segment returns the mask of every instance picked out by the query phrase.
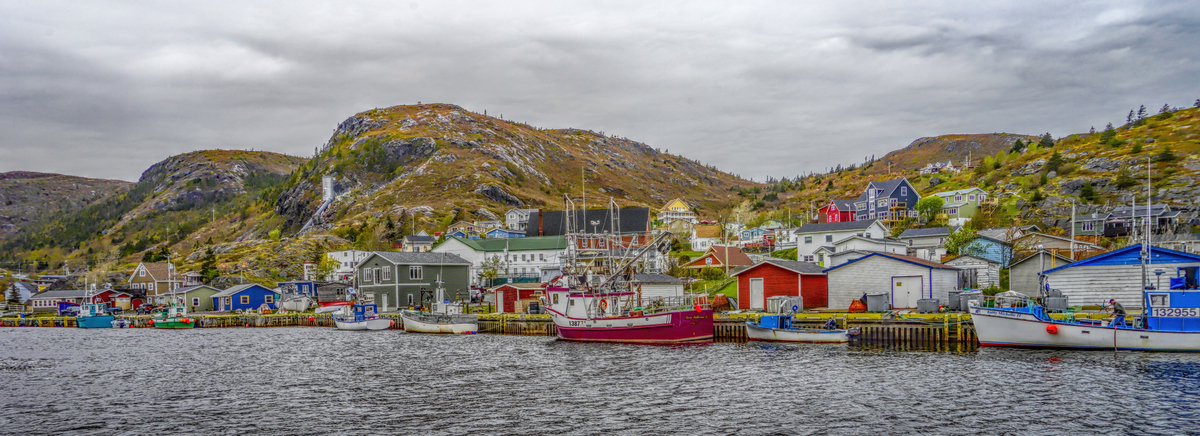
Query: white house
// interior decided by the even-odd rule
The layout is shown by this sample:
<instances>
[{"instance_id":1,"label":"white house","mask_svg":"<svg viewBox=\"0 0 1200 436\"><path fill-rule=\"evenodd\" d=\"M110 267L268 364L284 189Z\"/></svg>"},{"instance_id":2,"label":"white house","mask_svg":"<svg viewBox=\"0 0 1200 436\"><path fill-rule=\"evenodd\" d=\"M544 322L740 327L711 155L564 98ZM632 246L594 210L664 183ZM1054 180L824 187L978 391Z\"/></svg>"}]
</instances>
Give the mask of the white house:
<instances>
[{"instance_id":1,"label":"white house","mask_svg":"<svg viewBox=\"0 0 1200 436\"><path fill-rule=\"evenodd\" d=\"M906 230L897 238L908 246L908 255L931 261L938 262L947 252L944 246L946 240L955 229L948 227L934 227L930 228L912 228Z\"/></svg>"},{"instance_id":2,"label":"white house","mask_svg":"<svg viewBox=\"0 0 1200 436\"><path fill-rule=\"evenodd\" d=\"M697 225L692 227L692 233L690 243L693 251L707 251L709 247L721 243L721 227L717 225Z\"/></svg>"},{"instance_id":3,"label":"white house","mask_svg":"<svg viewBox=\"0 0 1200 436\"><path fill-rule=\"evenodd\" d=\"M907 247L898 240L889 238L867 238L863 236L852 236L835 242L833 246L823 247L816 252L818 263L827 267L837 266L875 252L880 252L905 255L907 251Z\"/></svg>"},{"instance_id":4,"label":"white house","mask_svg":"<svg viewBox=\"0 0 1200 436\"><path fill-rule=\"evenodd\" d=\"M833 245L833 243L854 236L861 236L869 239L886 237L888 233L887 228L876 219L842 222L809 224L796 228L791 234L791 238L795 242L797 251L797 261L803 261L817 263L816 252L820 247Z\"/></svg>"},{"instance_id":5,"label":"white house","mask_svg":"<svg viewBox=\"0 0 1200 436\"><path fill-rule=\"evenodd\" d=\"M511 209L505 213L505 227L512 230L527 230L527 222L531 213L536 213L539 209Z\"/></svg>"},{"instance_id":6,"label":"white house","mask_svg":"<svg viewBox=\"0 0 1200 436\"><path fill-rule=\"evenodd\" d=\"M326 257L338 262L338 266L329 277L324 278L324 280L342 282L349 282L355 277L356 271L356 265L370 256L373 252L360 250L346 250L342 251L327 252Z\"/></svg>"},{"instance_id":7,"label":"white house","mask_svg":"<svg viewBox=\"0 0 1200 436\"><path fill-rule=\"evenodd\" d=\"M449 238L431 251L435 253L443 252L455 254L471 263L469 274L472 284L484 286L486 280L480 277L484 269L484 264L490 259L498 260L497 271L498 277L522 278L534 278L543 283L560 274L565 261L567 244L565 236L531 236L533 237L493 239L470 239L455 237Z\"/></svg>"},{"instance_id":8,"label":"white house","mask_svg":"<svg viewBox=\"0 0 1200 436\"><path fill-rule=\"evenodd\" d=\"M698 222L695 212L691 210L690 206L679 197L666 203L660 210L657 216L658 220L664 223L680 220L694 224Z\"/></svg>"},{"instance_id":9,"label":"white house","mask_svg":"<svg viewBox=\"0 0 1200 436\"><path fill-rule=\"evenodd\" d=\"M966 270L973 271L974 278L973 283L963 283L963 288L980 289L994 286L999 288L1000 282L1000 263L995 261L974 256L966 255L962 255L944 262L946 265L956 267L962 270Z\"/></svg>"},{"instance_id":10,"label":"white house","mask_svg":"<svg viewBox=\"0 0 1200 436\"><path fill-rule=\"evenodd\" d=\"M1042 273L1050 289L1058 289L1067 297L1069 305L1102 305L1113 299L1127 308L1144 306L1142 292L1143 287L1141 257L1142 244L1137 244L1047 270ZM1186 253L1152 246L1148 266L1149 286L1168 290L1171 278L1186 277L1195 285L1200 268L1200 255ZM1161 277L1157 271L1162 271Z\"/></svg>"},{"instance_id":11,"label":"white house","mask_svg":"<svg viewBox=\"0 0 1200 436\"><path fill-rule=\"evenodd\" d=\"M682 297L684 293L684 283L681 279L664 274L634 274L631 278L631 283L635 290L639 291L644 302L657 297Z\"/></svg>"},{"instance_id":12,"label":"white house","mask_svg":"<svg viewBox=\"0 0 1200 436\"><path fill-rule=\"evenodd\" d=\"M915 308L919 299L936 298L943 303L948 301L949 291L958 288L959 269L953 267L910 256L876 252L850 262L824 270L828 277L828 308L833 309L849 308L852 301L860 298L865 294L886 293L893 308Z\"/></svg>"}]
</instances>

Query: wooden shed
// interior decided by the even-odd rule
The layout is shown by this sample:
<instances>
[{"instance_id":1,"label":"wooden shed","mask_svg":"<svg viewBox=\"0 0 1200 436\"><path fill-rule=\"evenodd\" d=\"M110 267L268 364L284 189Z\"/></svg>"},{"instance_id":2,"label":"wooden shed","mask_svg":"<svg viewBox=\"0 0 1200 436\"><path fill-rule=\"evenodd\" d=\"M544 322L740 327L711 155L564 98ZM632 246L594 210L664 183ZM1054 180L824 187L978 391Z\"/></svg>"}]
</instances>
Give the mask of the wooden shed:
<instances>
[{"instance_id":1,"label":"wooden shed","mask_svg":"<svg viewBox=\"0 0 1200 436\"><path fill-rule=\"evenodd\" d=\"M539 292L543 289L543 285L539 283L509 283L495 287L491 290L496 296L496 308L497 313L518 313L520 308L518 302L521 300L533 299L535 292Z\"/></svg>"},{"instance_id":2,"label":"wooden shed","mask_svg":"<svg viewBox=\"0 0 1200 436\"><path fill-rule=\"evenodd\" d=\"M809 262L778 260L770 259L733 274L738 280L738 296L737 300L739 309L766 309L766 298L780 296L789 297L802 296L805 308L827 307L827 277L821 267Z\"/></svg>"},{"instance_id":3,"label":"wooden shed","mask_svg":"<svg viewBox=\"0 0 1200 436\"><path fill-rule=\"evenodd\" d=\"M857 300L864 294L888 294L891 305L896 308L916 308L918 299L929 298L937 298L942 303L947 302L949 291L958 287L959 272L958 268L911 256L888 253L875 252L861 258L825 270L828 276L828 307L836 309L848 308L853 300Z\"/></svg>"},{"instance_id":4,"label":"wooden shed","mask_svg":"<svg viewBox=\"0 0 1200 436\"><path fill-rule=\"evenodd\" d=\"M945 265L952 266L969 273L971 280L959 283L963 289L979 289L991 287L999 287L1000 283L1000 263L995 261L970 255L960 255L944 262Z\"/></svg>"},{"instance_id":5,"label":"wooden shed","mask_svg":"<svg viewBox=\"0 0 1200 436\"><path fill-rule=\"evenodd\" d=\"M1139 308L1144 306L1142 299L1142 244L1137 244L1048 270L1043 273L1050 288L1061 290L1071 306L1106 304L1112 298L1127 308ZM1148 269L1149 287L1169 288L1170 278L1185 276L1195 279L1200 268L1200 255L1187 253L1151 246ZM1164 273L1160 276L1154 273L1159 270Z\"/></svg>"}]
</instances>

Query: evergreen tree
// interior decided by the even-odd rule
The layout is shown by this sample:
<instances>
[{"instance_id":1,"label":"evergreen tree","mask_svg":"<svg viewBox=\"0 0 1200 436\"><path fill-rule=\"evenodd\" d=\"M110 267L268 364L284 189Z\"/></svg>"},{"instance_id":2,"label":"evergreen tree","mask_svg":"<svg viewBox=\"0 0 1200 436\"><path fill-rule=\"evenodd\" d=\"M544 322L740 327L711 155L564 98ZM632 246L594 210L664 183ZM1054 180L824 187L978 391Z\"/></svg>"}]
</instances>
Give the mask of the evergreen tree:
<instances>
[{"instance_id":1,"label":"evergreen tree","mask_svg":"<svg viewBox=\"0 0 1200 436\"><path fill-rule=\"evenodd\" d=\"M1162 114L1170 112L1171 108L1170 108L1169 104L1164 104L1164 105L1160 110L1159 114Z\"/></svg>"},{"instance_id":2,"label":"evergreen tree","mask_svg":"<svg viewBox=\"0 0 1200 436\"><path fill-rule=\"evenodd\" d=\"M1141 142L1135 142L1133 146L1132 145L1131 153L1134 154L1140 153L1143 151L1143 147Z\"/></svg>"},{"instance_id":3,"label":"evergreen tree","mask_svg":"<svg viewBox=\"0 0 1200 436\"><path fill-rule=\"evenodd\" d=\"M1127 116L1127 125L1129 125L1133 123L1135 115L1135 112L1131 109L1128 115Z\"/></svg>"},{"instance_id":4,"label":"evergreen tree","mask_svg":"<svg viewBox=\"0 0 1200 436\"><path fill-rule=\"evenodd\" d=\"M1121 166L1116 176L1115 183L1118 189L1122 189L1130 187L1136 185L1137 181L1133 180L1132 176L1127 166Z\"/></svg>"},{"instance_id":5,"label":"evergreen tree","mask_svg":"<svg viewBox=\"0 0 1200 436\"><path fill-rule=\"evenodd\" d=\"M834 184L832 178L828 183L825 189L826 192L830 191L834 189Z\"/></svg>"},{"instance_id":6,"label":"evergreen tree","mask_svg":"<svg viewBox=\"0 0 1200 436\"><path fill-rule=\"evenodd\" d=\"M1148 113L1144 105L1141 105L1137 113L1137 120L1143 120L1148 114Z\"/></svg>"},{"instance_id":7,"label":"evergreen tree","mask_svg":"<svg viewBox=\"0 0 1200 436\"><path fill-rule=\"evenodd\" d=\"M1043 148L1050 148L1054 146L1054 141L1048 132L1044 134L1039 142L1039 146Z\"/></svg>"},{"instance_id":8,"label":"evergreen tree","mask_svg":"<svg viewBox=\"0 0 1200 436\"><path fill-rule=\"evenodd\" d=\"M1031 202L1037 203L1038 202L1042 201L1044 198L1038 189L1035 189L1032 194L1031 197Z\"/></svg>"},{"instance_id":9,"label":"evergreen tree","mask_svg":"<svg viewBox=\"0 0 1200 436\"><path fill-rule=\"evenodd\" d=\"M1168 145L1163 148L1163 150L1155 157L1155 161L1160 162L1171 162L1176 160L1177 158L1174 154L1169 145Z\"/></svg>"},{"instance_id":10,"label":"evergreen tree","mask_svg":"<svg viewBox=\"0 0 1200 436\"><path fill-rule=\"evenodd\" d=\"M1056 171L1060 168L1063 163L1063 160L1057 149L1048 160L1046 166L1047 171Z\"/></svg>"},{"instance_id":11,"label":"evergreen tree","mask_svg":"<svg viewBox=\"0 0 1200 436\"><path fill-rule=\"evenodd\" d=\"M1025 145L1021 139L1017 139L1017 140L1014 144L1010 150L1010 152L1016 152L1018 153L1024 150L1026 146Z\"/></svg>"},{"instance_id":12,"label":"evergreen tree","mask_svg":"<svg viewBox=\"0 0 1200 436\"><path fill-rule=\"evenodd\" d=\"M1200 108L1200 98L1199 98L1195 101L1194 106L1196 108Z\"/></svg>"},{"instance_id":13,"label":"evergreen tree","mask_svg":"<svg viewBox=\"0 0 1200 436\"><path fill-rule=\"evenodd\" d=\"M1100 137L1100 144L1108 144L1111 140L1115 138L1116 133L1114 128L1111 122L1106 125L1106 126Z\"/></svg>"},{"instance_id":14,"label":"evergreen tree","mask_svg":"<svg viewBox=\"0 0 1200 436\"><path fill-rule=\"evenodd\" d=\"M1080 199L1087 203L1094 202L1096 199L1096 194L1092 185L1093 184L1089 182L1082 186L1080 194Z\"/></svg>"},{"instance_id":15,"label":"evergreen tree","mask_svg":"<svg viewBox=\"0 0 1200 436\"><path fill-rule=\"evenodd\" d=\"M1095 134L1096 132L1096 131L1093 125L1089 129L1089 134Z\"/></svg>"},{"instance_id":16,"label":"evergreen tree","mask_svg":"<svg viewBox=\"0 0 1200 436\"><path fill-rule=\"evenodd\" d=\"M1042 172L1039 179L1039 186L1045 186L1048 182L1047 178L1047 174L1046 172Z\"/></svg>"},{"instance_id":17,"label":"evergreen tree","mask_svg":"<svg viewBox=\"0 0 1200 436\"><path fill-rule=\"evenodd\" d=\"M211 281L220 275L217 266L215 253L210 246L206 251L202 258L200 273L202 282L207 284L213 282Z\"/></svg>"}]
</instances>

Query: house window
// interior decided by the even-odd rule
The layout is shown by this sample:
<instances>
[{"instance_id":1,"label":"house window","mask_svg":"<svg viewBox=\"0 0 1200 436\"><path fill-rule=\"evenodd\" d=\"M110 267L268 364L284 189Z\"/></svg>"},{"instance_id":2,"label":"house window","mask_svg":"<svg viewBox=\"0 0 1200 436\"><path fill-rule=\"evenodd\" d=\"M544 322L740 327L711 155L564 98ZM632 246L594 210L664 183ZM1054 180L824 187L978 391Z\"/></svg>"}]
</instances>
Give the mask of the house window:
<instances>
[{"instance_id":1,"label":"house window","mask_svg":"<svg viewBox=\"0 0 1200 436\"><path fill-rule=\"evenodd\" d=\"M1081 231L1094 231L1095 229L1095 222L1093 221L1087 221L1089 222L1085 222L1081 223Z\"/></svg>"},{"instance_id":2,"label":"house window","mask_svg":"<svg viewBox=\"0 0 1200 436\"><path fill-rule=\"evenodd\" d=\"M869 213L869 218L874 219L876 216L876 212L875 210L871 210Z\"/></svg>"},{"instance_id":3,"label":"house window","mask_svg":"<svg viewBox=\"0 0 1200 436\"><path fill-rule=\"evenodd\" d=\"M240 296L240 304L249 304L250 301L249 300L250 297L247 295L244 295Z\"/></svg>"},{"instance_id":4,"label":"house window","mask_svg":"<svg viewBox=\"0 0 1200 436\"><path fill-rule=\"evenodd\" d=\"M545 261L545 257L544 254L539 254L538 257L539 257L539 261Z\"/></svg>"},{"instance_id":5,"label":"house window","mask_svg":"<svg viewBox=\"0 0 1200 436\"><path fill-rule=\"evenodd\" d=\"M947 208L947 213L951 215L957 215L958 213L958 208L949 208L948 210Z\"/></svg>"},{"instance_id":6,"label":"house window","mask_svg":"<svg viewBox=\"0 0 1200 436\"><path fill-rule=\"evenodd\" d=\"M381 272L381 268L375 268L373 269L374 281L377 283L382 283L381 276L382 276Z\"/></svg>"},{"instance_id":7,"label":"house window","mask_svg":"<svg viewBox=\"0 0 1200 436\"><path fill-rule=\"evenodd\" d=\"M271 295L269 294L264 296L264 302L268 304L270 304L274 302L274 295Z\"/></svg>"},{"instance_id":8,"label":"house window","mask_svg":"<svg viewBox=\"0 0 1200 436\"><path fill-rule=\"evenodd\" d=\"M805 244L811 244L812 242L812 236L805 236L805 240L804 238Z\"/></svg>"},{"instance_id":9,"label":"house window","mask_svg":"<svg viewBox=\"0 0 1200 436\"><path fill-rule=\"evenodd\" d=\"M382 276L383 280L390 280L391 278L391 267L388 267L383 269L383 271Z\"/></svg>"},{"instance_id":10,"label":"house window","mask_svg":"<svg viewBox=\"0 0 1200 436\"><path fill-rule=\"evenodd\" d=\"M882 211L879 213L879 217L882 219L888 219L890 216L890 211Z\"/></svg>"},{"instance_id":11,"label":"house window","mask_svg":"<svg viewBox=\"0 0 1200 436\"><path fill-rule=\"evenodd\" d=\"M902 196L907 196L908 194L907 187L901 187L900 194Z\"/></svg>"},{"instance_id":12,"label":"house window","mask_svg":"<svg viewBox=\"0 0 1200 436\"><path fill-rule=\"evenodd\" d=\"M713 264L712 259L711 257L707 257L705 260L706 265L711 265Z\"/></svg>"},{"instance_id":13,"label":"house window","mask_svg":"<svg viewBox=\"0 0 1200 436\"><path fill-rule=\"evenodd\" d=\"M367 283L372 283L372 274L370 269L364 269L362 275L362 279L364 284Z\"/></svg>"},{"instance_id":14,"label":"house window","mask_svg":"<svg viewBox=\"0 0 1200 436\"><path fill-rule=\"evenodd\" d=\"M147 284L148 288L148 290L154 290L155 288L155 283L152 282Z\"/></svg>"},{"instance_id":15,"label":"house window","mask_svg":"<svg viewBox=\"0 0 1200 436\"><path fill-rule=\"evenodd\" d=\"M146 270L144 269L139 269L139 277L144 277L146 274Z\"/></svg>"},{"instance_id":16,"label":"house window","mask_svg":"<svg viewBox=\"0 0 1200 436\"><path fill-rule=\"evenodd\" d=\"M192 306L199 306L200 304L200 299L194 297L192 300Z\"/></svg>"},{"instance_id":17,"label":"house window","mask_svg":"<svg viewBox=\"0 0 1200 436\"><path fill-rule=\"evenodd\" d=\"M806 262L813 262L814 260L814 256L810 255L805 255L803 259Z\"/></svg>"},{"instance_id":18,"label":"house window","mask_svg":"<svg viewBox=\"0 0 1200 436\"><path fill-rule=\"evenodd\" d=\"M819 262L824 262L825 258L824 253L818 253L817 256Z\"/></svg>"},{"instance_id":19,"label":"house window","mask_svg":"<svg viewBox=\"0 0 1200 436\"><path fill-rule=\"evenodd\" d=\"M833 235L826 235L825 237L825 241L828 242L832 242L833 240Z\"/></svg>"},{"instance_id":20,"label":"house window","mask_svg":"<svg viewBox=\"0 0 1200 436\"><path fill-rule=\"evenodd\" d=\"M955 202L961 202L962 200L962 195L955 195Z\"/></svg>"},{"instance_id":21,"label":"house window","mask_svg":"<svg viewBox=\"0 0 1200 436\"><path fill-rule=\"evenodd\" d=\"M897 199L894 198L890 198L888 203L890 207L893 207L897 205Z\"/></svg>"},{"instance_id":22,"label":"house window","mask_svg":"<svg viewBox=\"0 0 1200 436\"><path fill-rule=\"evenodd\" d=\"M887 199L880 199L876 202L876 206L879 207L885 207L887 204Z\"/></svg>"},{"instance_id":23,"label":"house window","mask_svg":"<svg viewBox=\"0 0 1200 436\"><path fill-rule=\"evenodd\" d=\"M980 201L984 201L986 198L986 194L978 194L978 200Z\"/></svg>"},{"instance_id":24,"label":"house window","mask_svg":"<svg viewBox=\"0 0 1200 436\"><path fill-rule=\"evenodd\" d=\"M974 201L976 200L976 196L975 194L972 194L968 195L968 200L970 201Z\"/></svg>"},{"instance_id":25,"label":"house window","mask_svg":"<svg viewBox=\"0 0 1200 436\"><path fill-rule=\"evenodd\" d=\"M421 280L423 275L421 266L410 266L410 280Z\"/></svg>"},{"instance_id":26,"label":"house window","mask_svg":"<svg viewBox=\"0 0 1200 436\"><path fill-rule=\"evenodd\" d=\"M866 232L865 234L865 238L869 239L871 238L871 234L870 232Z\"/></svg>"},{"instance_id":27,"label":"house window","mask_svg":"<svg viewBox=\"0 0 1200 436\"><path fill-rule=\"evenodd\" d=\"M866 209L866 203L863 202L859 202L855 204L857 210L862 210Z\"/></svg>"},{"instance_id":28,"label":"house window","mask_svg":"<svg viewBox=\"0 0 1200 436\"><path fill-rule=\"evenodd\" d=\"M559 294L555 293L552 297L552 301L554 305L558 305L559 303Z\"/></svg>"}]
</instances>

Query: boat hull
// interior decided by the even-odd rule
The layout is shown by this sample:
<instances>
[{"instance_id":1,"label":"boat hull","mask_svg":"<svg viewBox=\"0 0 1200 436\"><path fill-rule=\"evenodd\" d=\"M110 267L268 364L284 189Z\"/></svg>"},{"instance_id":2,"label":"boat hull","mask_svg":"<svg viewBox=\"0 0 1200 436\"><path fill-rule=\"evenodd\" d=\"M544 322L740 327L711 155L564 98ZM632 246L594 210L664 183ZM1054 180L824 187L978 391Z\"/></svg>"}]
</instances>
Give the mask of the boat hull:
<instances>
[{"instance_id":1,"label":"boat hull","mask_svg":"<svg viewBox=\"0 0 1200 436\"><path fill-rule=\"evenodd\" d=\"M190 329L195 327L195 320L191 318L187 318L188 322L181 321L184 318L167 318L160 320L154 320L153 327L157 329Z\"/></svg>"},{"instance_id":2,"label":"boat hull","mask_svg":"<svg viewBox=\"0 0 1200 436\"><path fill-rule=\"evenodd\" d=\"M392 319L384 318L378 318L355 322L351 321L340 321L335 318L335 322L337 329L344 330L373 331L390 329L394 322Z\"/></svg>"},{"instance_id":3,"label":"boat hull","mask_svg":"<svg viewBox=\"0 0 1200 436\"><path fill-rule=\"evenodd\" d=\"M751 322L747 322L747 337L751 340L764 341L819 343L844 343L849 342L850 336L847 330L796 329L777 329L765 328Z\"/></svg>"},{"instance_id":4,"label":"boat hull","mask_svg":"<svg viewBox=\"0 0 1200 436\"><path fill-rule=\"evenodd\" d=\"M83 328L112 328L115 317L110 315L102 315L98 316L76 317L78 327Z\"/></svg>"},{"instance_id":5,"label":"boat hull","mask_svg":"<svg viewBox=\"0 0 1200 436\"><path fill-rule=\"evenodd\" d=\"M314 304L314 300L312 298L305 296L297 297L286 299L280 302L279 303L279 307L284 310L293 311L302 311L306 310Z\"/></svg>"},{"instance_id":6,"label":"boat hull","mask_svg":"<svg viewBox=\"0 0 1200 436\"><path fill-rule=\"evenodd\" d=\"M971 306L970 311L980 345L986 347L1012 347L1159 351L1184 352L1200 352L1200 332L1160 331L1088 325L1065 322L1043 321L1029 313Z\"/></svg>"},{"instance_id":7,"label":"boat hull","mask_svg":"<svg viewBox=\"0 0 1200 436\"><path fill-rule=\"evenodd\" d=\"M568 317L553 310L549 310L561 339L575 341L630 343L670 343L711 341L713 337L713 309L706 308L699 311L687 310L660 313L638 317L620 317L585 319Z\"/></svg>"},{"instance_id":8,"label":"boat hull","mask_svg":"<svg viewBox=\"0 0 1200 436\"><path fill-rule=\"evenodd\" d=\"M478 332L478 322L469 322L459 319L462 315L454 316L439 316L435 315L415 316L407 314L402 314L403 324L405 332L420 333L447 334L472 334ZM445 321L437 322L427 319L421 319L429 317L445 318Z\"/></svg>"}]
</instances>

